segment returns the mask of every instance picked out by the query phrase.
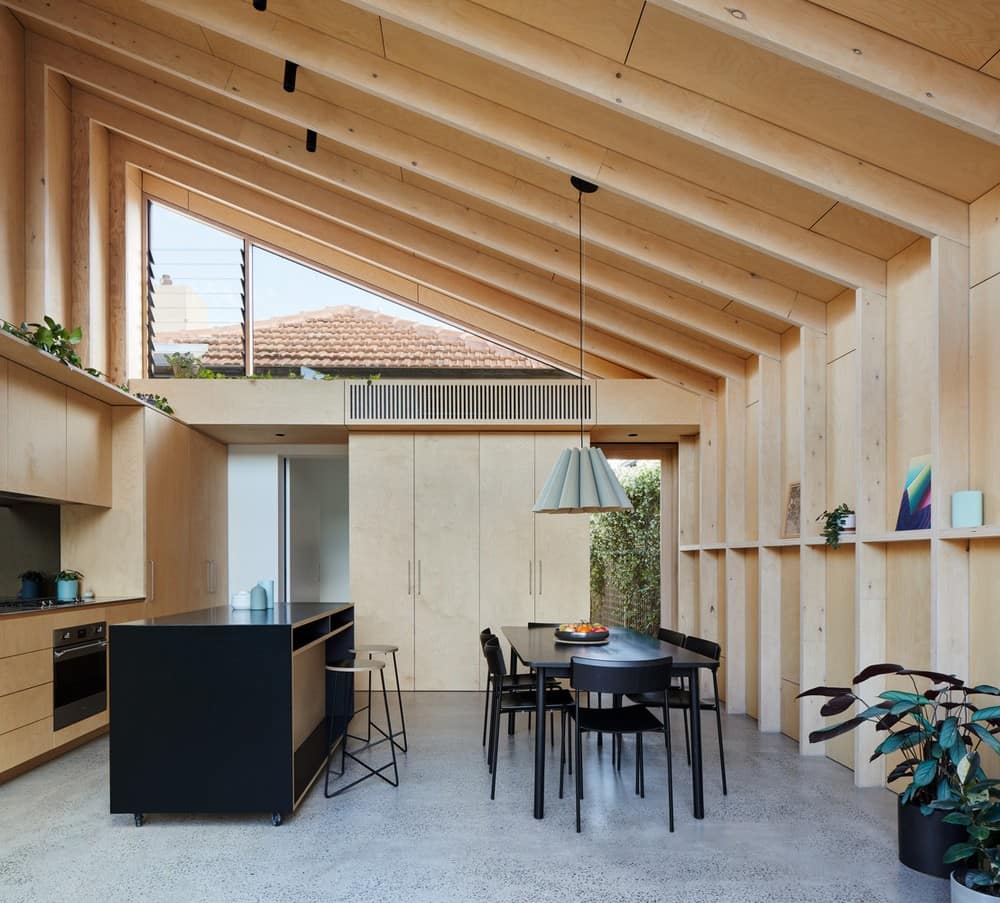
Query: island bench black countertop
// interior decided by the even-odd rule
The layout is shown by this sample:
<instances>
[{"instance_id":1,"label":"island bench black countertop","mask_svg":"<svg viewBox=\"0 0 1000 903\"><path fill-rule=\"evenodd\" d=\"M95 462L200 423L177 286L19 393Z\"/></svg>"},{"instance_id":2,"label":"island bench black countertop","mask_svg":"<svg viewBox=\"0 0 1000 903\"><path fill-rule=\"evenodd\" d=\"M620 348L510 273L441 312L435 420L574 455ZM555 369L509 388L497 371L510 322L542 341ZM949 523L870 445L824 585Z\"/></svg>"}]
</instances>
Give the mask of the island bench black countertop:
<instances>
[{"instance_id":1,"label":"island bench black countertop","mask_svg":"<svg viewBox=\"0 0 1000 903\"><path fill-rule=\"evenodd\" d=\"M332 604L316 603L290 603L276 604L272 610L234 610L224 605L169 615L157 616L126 622L118 626L126 627L141 626L169 626L192 627L217 626L231 627L242 626L286 626L297 627L328 616L335 615L351 607L350 602Z\"/></svg>"}]
</instances>

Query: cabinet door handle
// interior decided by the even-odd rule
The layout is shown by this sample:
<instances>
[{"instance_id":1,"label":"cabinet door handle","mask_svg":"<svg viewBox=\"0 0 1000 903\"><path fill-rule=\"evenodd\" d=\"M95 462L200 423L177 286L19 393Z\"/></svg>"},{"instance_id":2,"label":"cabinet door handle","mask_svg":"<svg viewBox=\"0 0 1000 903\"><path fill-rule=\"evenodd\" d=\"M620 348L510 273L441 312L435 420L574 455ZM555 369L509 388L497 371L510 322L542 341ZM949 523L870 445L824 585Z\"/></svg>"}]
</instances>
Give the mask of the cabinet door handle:
<instances>
[{"instance_id":1,"label":"cabinet door handle","mask_svg":"<svg viewBox=\"0 0 1000 903\"><path fill-rule=\"evenodd\" d=\"M542 561L540 558L538 561L538 595L542 595L543 591L543 574Z\"/></svg>"},{"instance_id":2,"label":"cabinet door handle","mask_svg":"<svg viewBox=\"0 0 1000 903\"><path fill-rule=\"evenodd\" d=\"M417 593L418 595L422 593L422 587L421 564L421 560L417 560Z\"/></svg>"},{"instance_id":3,"label":"cabinet door handle","mask_svg":"<svg viewBox=\"0 0 1000 903\"><path fill-rule=\"evenodd\" d=\"M149 582L148 601L151 602L155 601L155 561L151 559L149 562L149 575L150 579Z\"/></svg>"},{"instance_id":4,"label":"cabinet door handle","mask_svg":"<svg viewBox=\"0 0 1000 903\"><path fill-rule=\"evenodd\" d=\"M533 561L529 558L529 596L533 593L534 588L533 575Z\"/></svg>"},{"instance_id":5,"label":"cabinet door handle","mask_svg":"<svg viewBox=\"0 0 1000 903\"><path fill-rule=\"evenodd\" d=\"M407 564L407 594L412 596L412 561L408 559Z\"/></svg>"},{"instance_id":6,"label":"cabinet door handle","mask_svg":"<svg viewBox=\"0 0 1000 903\"><path fill-rule=\"evenodd\" d=\"M211 560L205 560L205 588L208 593L212 593L212 578L211 574L212 568L212 564Z\"/></svg>"}]
</instances>

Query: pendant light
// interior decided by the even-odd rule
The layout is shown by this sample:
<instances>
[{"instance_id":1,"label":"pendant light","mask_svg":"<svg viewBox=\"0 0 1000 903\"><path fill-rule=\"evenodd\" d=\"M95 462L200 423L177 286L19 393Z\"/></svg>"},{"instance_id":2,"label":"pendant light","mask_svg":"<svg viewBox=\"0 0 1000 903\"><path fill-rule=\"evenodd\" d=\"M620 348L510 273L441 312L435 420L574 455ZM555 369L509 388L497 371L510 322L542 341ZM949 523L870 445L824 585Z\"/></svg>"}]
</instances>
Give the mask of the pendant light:
<instances>
[{"instance_id":1,"label":"pendant light","mask_svg":"<svg viewBox=\"0 0 1000 903\"><path fill-rule=\"evenodd\" d=\"M584 440L583 382L584 378L584 297L582 195L596 192L599 186L573 175L570 182L578 192L579 282L580 353L578 406L580 413L580 445L562 451L533 508L536 513L588 513L631 510L632 505L601 449L586 446Z\"/></svg>"}]
</instances>

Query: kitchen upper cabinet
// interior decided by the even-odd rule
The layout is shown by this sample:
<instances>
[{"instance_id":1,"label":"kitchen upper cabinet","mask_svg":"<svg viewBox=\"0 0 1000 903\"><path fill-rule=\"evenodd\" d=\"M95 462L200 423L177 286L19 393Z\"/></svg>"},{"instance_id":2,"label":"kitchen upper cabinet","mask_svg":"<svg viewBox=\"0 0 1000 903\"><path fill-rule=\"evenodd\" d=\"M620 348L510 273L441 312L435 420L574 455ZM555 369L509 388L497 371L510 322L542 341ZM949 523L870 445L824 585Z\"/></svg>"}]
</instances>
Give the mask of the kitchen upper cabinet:
<instances>
[{"instance_id":1,"label":"kitchen upper cabinet","mask_svg":"<svg viewBox=\"0 0 1000 903\"><path fill-rule=\"evenodd\" d=\"M158 616L201 607L191 601L189 574L189 532L191 500L190 456L192 431L181 423L152 409L144 411L146 504L146 594L149 616Z\"/></svg>"},{"instance_id":2,"label":"kitchen upper cabinet","mask_svg":"<svg viewBox=\"0 0 1000 903\"><path fill-rule=\"evenodd\" d=\"M534 619L535 596L534 501L534 436L530 433L491 433L480 435L479 502L479 533L480 555L479 607L480 627L489 626L500 638L505 660L509 660L509 648L501 633L502 626L526 623ZM480 655L480 688L485 689L487 669Z\"/></svg>"},{"instance_id":3,"label":"kitchen upper cabinet","mask_svg":"<svg viewBox=\"0 0 1000 903\"><path fill-rule=\"evenodd\" d=\"M69 390L67 394L66 417L67 452L66 469L67 481L66 498L70 501L105 507L110 507L112 503L112 414L110 406L88 396Z\"/></svg>"},{"instance_id":4,"label":"kitchen upper cabinet","mask_svg":"<svg viewBox=\"0 0 1000 903\"><path fill-rule=\"evenodd\" d=\"M0 357L0 423L8 425L8 362ZM0 487L6 487L8 483L8 448L9 436L0 435Z\"/></svg>"},{"instance_id":5,"label":"kitchen upper cabinet","mask_svg":"<svg viewBox=\"0 0 1000 903\"><path fill-rule=\"evenodd\" d=\"M414 553L416 561L415 632L415 681L420 690L465 690L478 686L480 650L476 639L479 629L479 434L439 433L414 436Z\"/></svg>"},{"instance_id":6,"label":"kitchen upper cabinet","mask_svg":"<svg viewBox=\"0 0 1000 903\"><path fill-rule=\"evenodd\" d=\"M590 516L586 514L535 514L534 518L535 566L535 620L560 622L590 617ZM562 450L579 443L579 434L549 433L535 433L534 486L535 498L541 490Z\"/></svg>"},{"instance_id":7,"label":"kitchen upper cabinet","mask_svg":"<svg viewBox=\"0 0 1000 903\"><path fill-rule=\"evenodd\" d=\"M6 435L8 470L5 488L10 491L57 500L65 500L67 487L66 398L67 391L65 386L18 365L8 363L8 411Z\"/></svg>"},{"instance_id":8,"label":"kitchen upper cabinet","mask_svg":"<svg viewBox=\"0 0 1000 903\"><path fill-rule=\"evenodd\" d=\"M414 689L414 593L415 587L414 534L414 435L409 433L354 433L349 438L350 599L355 607L357 643L389 643L400 647L397 656L400 685L405 689Z\"/></svg>"},{"instance_id":9,"label":"kitchen upper cabinet","mask_svg":"<svg viewBox=\"0 0 1000 903\"><path fill-rule=\"evenodd\" d=\"M227 563L228 559L227 489L228 453L225 445L192 429L189 433L190 487L190 524L188 554L189 565L190 609L226 604L228 597Z\"/></svg>"}]
</instances>

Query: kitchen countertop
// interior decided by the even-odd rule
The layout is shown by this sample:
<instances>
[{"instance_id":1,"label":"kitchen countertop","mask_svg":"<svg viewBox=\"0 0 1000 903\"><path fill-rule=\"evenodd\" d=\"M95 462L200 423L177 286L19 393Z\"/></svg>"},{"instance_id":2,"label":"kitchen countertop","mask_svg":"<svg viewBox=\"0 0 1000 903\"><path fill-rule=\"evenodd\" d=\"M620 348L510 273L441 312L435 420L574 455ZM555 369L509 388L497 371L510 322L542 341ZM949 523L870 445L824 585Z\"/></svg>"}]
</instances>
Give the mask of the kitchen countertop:
<instances>
[{"instance_id":1,"label":"kitchen countertop","mask_svg":"<svg viewBox=\"0 0 1000 903\"><path fill-rule=\"evenodd\" d=\"M0 618L23 616L27 617L48 614L52 614L80 609L86 607L101 606L132 602L143 602L145 597L137 596L98 596L92 599L87 599L74 602L57 603L43 608L30 609L12 608L8 609L0 608Z\"/></svg>"},{"instance_id":2,"label":"kitchen countertop","mask_svg":"<svg viewBox=\"0 0 1000 903\"><path fill-rule=\"evenodd\" d=\"M295 626L313 621L325 616L338 613L352 607L350 602L332 604L316 603L284 603L267 610L234 610L224 605L175 614L136 620L115 625L119 627L152 626L182 626L186 627L203 626Z\"/></svg>"}]
</instances>

